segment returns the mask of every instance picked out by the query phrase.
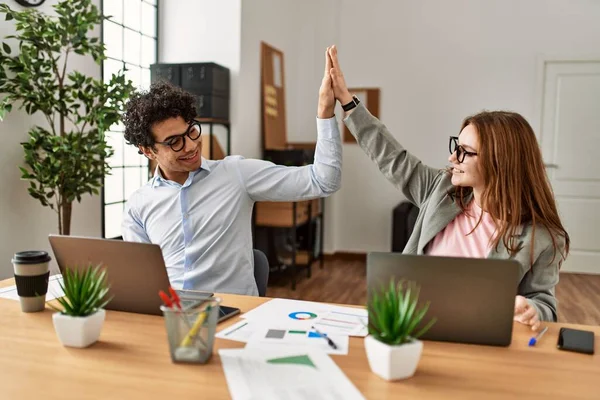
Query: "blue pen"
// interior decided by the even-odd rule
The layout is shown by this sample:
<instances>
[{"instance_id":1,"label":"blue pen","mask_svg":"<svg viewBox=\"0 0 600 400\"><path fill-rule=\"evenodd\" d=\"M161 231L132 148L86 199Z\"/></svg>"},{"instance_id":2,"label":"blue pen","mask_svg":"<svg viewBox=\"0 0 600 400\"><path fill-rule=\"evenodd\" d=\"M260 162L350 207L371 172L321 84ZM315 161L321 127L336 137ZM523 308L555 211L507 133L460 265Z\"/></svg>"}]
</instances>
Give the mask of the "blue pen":
<instances>
[{"instance_id":1,"label":"blue pen","mask_svg":"<svg viewBox=\"0 0 600 400\"><path fill-rule=\"evenodd\" d=\"M312 327L312 328L319 336L327 340L328 345L334 349L336 349L338 348L336 344L333 341L333 340L323 333L318 330L313 326Z\"/></svg>"},{"instance_id":2,"label":"blue pen","mask_svg":"<svg viewBox=\"0 0 600 400\"><path fill-rule=\"evenodd\" d=\"M545 327L534 337L531 338L529 342L529 346L534 346L537 342L544 334L548 329L548 327Z\"/></svg>"}]
</instances>

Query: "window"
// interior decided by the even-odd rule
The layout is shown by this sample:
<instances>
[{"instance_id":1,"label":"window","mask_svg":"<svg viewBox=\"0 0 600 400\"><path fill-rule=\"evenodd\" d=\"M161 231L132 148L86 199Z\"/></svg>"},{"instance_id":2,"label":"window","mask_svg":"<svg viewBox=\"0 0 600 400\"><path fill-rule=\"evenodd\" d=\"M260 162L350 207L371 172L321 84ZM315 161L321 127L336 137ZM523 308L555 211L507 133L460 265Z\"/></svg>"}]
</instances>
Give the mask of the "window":
<instances>
[{"instance_id":1,"label":"window","mask_svg":"<svg viewBox=\"0 0 600 400\"><path fill-rule=\"evenodd\" d=\"M125 69L125 76L132 81L135 87L147 89L150 84L150 65L157 62L157 46L158 7L157 0L102 0L102 11L104 16L111 16L110 20L102 21L102 35L106 50L107 59L103 61L102 69L103 79L108 82L113 74ZM119 122L106 133L107 143L114 149L114 155L108 160L112 174L105 176L102 194L102 212L103 238L116 238L121 236L121 222L125 203L131 194L149 180L148 161L143 155L139 155L136 148L126 144L123 136L124 126Z\"/></svg>"}]
</instances>

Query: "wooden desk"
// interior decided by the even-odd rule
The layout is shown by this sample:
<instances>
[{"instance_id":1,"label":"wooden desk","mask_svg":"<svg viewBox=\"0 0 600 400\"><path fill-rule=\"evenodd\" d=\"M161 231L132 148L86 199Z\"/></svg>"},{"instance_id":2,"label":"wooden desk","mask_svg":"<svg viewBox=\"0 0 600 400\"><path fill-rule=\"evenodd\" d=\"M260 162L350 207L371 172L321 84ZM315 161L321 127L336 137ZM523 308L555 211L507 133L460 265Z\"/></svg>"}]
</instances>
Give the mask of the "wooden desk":
<instances>
[{"instance_id":1,"label":"wooden desk","mask_svg":"<svg viewBox=\"0 0 600 400\"><path fill-rule=\"evenodd\" d=\"M65 348L59 342L52 326L51 311L29 314L22 313L18 302L0 298L0 399L78 399L226 399L230 396L216 349L242 347L242 343L217 339L215 352L210 362L202 366L173 364L168 353L167 339L162 317L109 311L99 342L86 349ZM386 382L370 372L361 338L351 338L349 355L332 357L367 399L440 399L523 398L598 399L600 392L600 340L596 337L595 356L564 352L556 349L557 332L562 325L594 331L599 336L600 327L552 324L536 348L527 347L531 331L517 323L514 328L513 344L507 348L432 342L425 342L424 353L415 376L405 381ZM244 313L269 299L231 295L222 295L225 304L240 307ZM233 319L219 325L219 330L238 320Z\"/></svg>"}]
</instances>

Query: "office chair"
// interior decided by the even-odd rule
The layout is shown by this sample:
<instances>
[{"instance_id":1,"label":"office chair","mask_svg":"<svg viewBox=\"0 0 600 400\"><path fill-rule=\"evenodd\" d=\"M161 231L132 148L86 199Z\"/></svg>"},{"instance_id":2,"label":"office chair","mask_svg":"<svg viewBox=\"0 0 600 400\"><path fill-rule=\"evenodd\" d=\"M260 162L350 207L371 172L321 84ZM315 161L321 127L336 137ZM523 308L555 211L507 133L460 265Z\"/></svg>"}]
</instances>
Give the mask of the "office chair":
<instances>
[{"instance_id":1,"label":"office chair","mask_svg":"<svg viewBox=\"0 0 600 400\"><path fill-rule=\"evenodd\" d=\"M403 201L393 209L392 222L392 252L402 252L404 249L411 235L419 213L419 208L408 201Z\"/></svg>"},{"instance_id":2,"label":"office chair","mask_svg":"<svg viewBox=\"0 0 600 400\"><path fill-rule=\"evenodd\" d=\"M254 275L260 297L265 297L267 289L268 279L270 270L268 260L266 256L262 251L253 248L254 258Z\"/></svg>"}]
</instances>

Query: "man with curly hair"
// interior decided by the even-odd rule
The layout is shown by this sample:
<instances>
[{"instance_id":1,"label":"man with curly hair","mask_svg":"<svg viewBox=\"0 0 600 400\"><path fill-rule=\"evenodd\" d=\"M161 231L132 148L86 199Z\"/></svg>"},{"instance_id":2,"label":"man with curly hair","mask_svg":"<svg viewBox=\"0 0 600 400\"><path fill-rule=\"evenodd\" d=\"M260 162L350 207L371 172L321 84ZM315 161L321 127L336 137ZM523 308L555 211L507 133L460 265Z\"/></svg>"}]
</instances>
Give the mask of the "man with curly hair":
<instances>
[{"instance_id":1,"label":"man with curly hair","mask_svg":"<svg viewBox=\"0 0 600 400\"><path fill-rule=\"evenodd\" d=\"M128 241L154 243L161 246L171 284L174 288L254 295L258 294L254 276L251 224L252 209L256 201L297 201L329 196L341 187L342 146L334 111L335 104L330 75L331 63L326 51L326 67L319 94L317 121L318 138L315 153L314 164L301 167L286 167L262 160L244 158L240 156L229 156L222 160L206 160L201 156L202 142L200 125L193 120L196 116L195 101L192 95L165 82L152 84L149 91L134 94L128 103L124 117L125 139L147 157L158 164L153 178L130 197L125 208L122 226L123 239Z\"/></svg>"}]
</instances>

